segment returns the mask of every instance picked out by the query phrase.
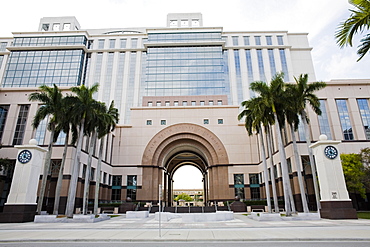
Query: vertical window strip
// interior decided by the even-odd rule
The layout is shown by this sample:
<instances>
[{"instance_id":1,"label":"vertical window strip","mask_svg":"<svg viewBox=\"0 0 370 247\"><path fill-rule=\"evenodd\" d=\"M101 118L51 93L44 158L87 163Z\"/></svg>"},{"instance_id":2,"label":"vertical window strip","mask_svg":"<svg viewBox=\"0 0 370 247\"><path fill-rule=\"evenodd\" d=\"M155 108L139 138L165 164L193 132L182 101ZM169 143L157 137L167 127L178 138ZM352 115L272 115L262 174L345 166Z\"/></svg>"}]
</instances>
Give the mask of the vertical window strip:
<instances>
[{"instance_id":1,"label":"vertical window strip","mask_svg":"<svg viewBox=\"0 0 370 247\"><path fill-rule=\"evenodd\" d=\"M105 41L104 39L99 39L98 42L98 49L104 49L104 45Z\"/></svg>"},{"instance_id":2,"label":"vertical window strip","mask_svg":"<svg viewBox=\"0 0 370 247\"><path fill-rule=\"evenodd\" d=\"M25 131L25 129L27 121L28 113L30 105L20 105L20 108L16 125L13 141L13 145L22 145L23 143L23 139Z\"/></svg>"},{"instance_id":3,"label":"vertical window strip","mask_svg":"<svg viewBox=\"0 0 370 247\"><path fill-rule=\"evenodd\" d=\"M120 48L126 48L127 40L128 39L120 39Z\"/></svg>"},{"instance_id":4,"label":"vertical window strip","mask_svg":"<svg viewBox=\"0 0 370 247\"><path fill-rule=\"evenodd\" d=\"M138 40L137 38L132 38L131 41L131 48L137 48L137 44Z\"/></svg>"},{"instance_id":5,"label":"vertical window strip","mask_svg":"<svg viewBox=\"0 0 370 247\"><path fill-rule=\"evenodd\" d=\"M261 45L261 37L259 36L255 36L255 44L257 45Z\"/></svg>"},{"instance_id":6,"label":"vertical window strip","mask_svg":"<svg viewBox=\"0 0 370 247\"><path fill-rule=\"evenodd\" d=\"M357 99L357 101L360 113L361 116L364 129L366 138L368 140L370 140L370 111L369 106L368 99Z\"/></svg>"},{"instance_id":7,"label":"vertical window strip","mask_svg":"<svg viewBox=\"0 0 370 247\"><path fill-rule=\"evenodd\" d=\"M0 69L2 64L2 63L4 59L4 56L2 55L0 55Z\"/></svg>"},{"instance_id":8,"label":"vertical window strip","mask_svg":"<svg viewBox=\"0 0 370 247\"><path fill-rule=\"evenodd\" d=\"M306 141L305 131L304 128L304 123L303 125L302 121L300 121L298 127L299 140L302 141Z\"/></svg>"},{"instance_id":9,"label":"vertical window strip","mask_svg":"<svg viewBox=\"0 0 370 247\"><path fill-rule=\"evenodd\" d=\"M7 117L7 116L9 109L9 105L0 105L0 144L1 142L4 130L5 124Z\"/></svg>"},{"instance_id":10,"label":"vertical window strip","mask_svg":"<svg viewBox=\"0 0 370 247\"><path fill-rule=\"evenodd\" d=\"M94 79L93 83L96 83L100 81L100 78L102 66L103 53L97 53L95 68Z\"/></svg>"},{"instance_id":11,"label":"vertical window strip","mask_svg":"<svg viewBox=\"0 0 370 247\"><path fill-rule=\"evenodd\" d=\"M352 126L351 123L347 106L347 103L345 99L337 99L336 102L339 116L343 133L344 140L352 140L354 139Z\"/></svg>"},{"instance_id":12,"label":"vertical window strip","mask_svg":"<svg viewBox=\"0 0 370 247\"><path fill-rule=\"evenodd\" d=\"M108 59L107 63L105 76L104 83L103 101L107 104L109 104L110 98L110 94L112 82L112 76L113 66L114 54L115 53L112 52L108 53Z\"/></svg>"},{"instance_id":13,"label":"vertical window strip","mask_svg":"<svg viewBox=\"0 0 370 247\"><path fill-rule=\"evenodd\" d=\"M271 73L271 77L273 77L276 73L276 67L275 62L274 53L273 49L268 49L269 60Z\"/></svg>"},{"instance_id":14,"label":"vertical window strip","mask_svg":"<svg viewBox=\"0 0 370 247\"><path fill-rule=\"evenodd\" d=\"M239 45L238 42L238 36L232 36L233 46L238 46Z\"/></svg>"},{"instance_id":15,"label":"vertical window strip","mask_svg":"<svg viewBox=\"0 0 370 247\"><path fill-rule=\"evenodd\" d=\"M243 100L243 93L241 77L240 61L239 50L234 50L234 54L235 66L236 75L237 93L237 97L238 102L242 102Z\"/></svg>"},{"instance_id":16,"label":"vertical window strip","mask_svg":"<svg viewBox=\"0 0 370 247\"><path fill-rule=\"evenodd\" d=\"M118 64L118 68L116 80L115 99L115 106L118 110L118 112L121 112L121 104L123 89L123 82L124 68L125 58L125 54L126 53L122 52L120 54L119 52Z\"/></svg>"},{"instance_id":17,"label":"vertical window strip","mask_svg":"<svg viewBox=\"0 0 370 247\"><path fill-rule=\"evenodd\" d=\"M135 75L136 61L137 53L135 52L131 52L130 57L130 62L129 75L129 80L127 90L126 88L127 94L127 99L125 112L125 116L124 123L127 124L130 122L130 109L133 105L134 91Z\"/></svg>"},{"instance_id":18,"label":"vertical window strip","mask_svg":"<svg viewBox=\"0 0 370 247\"><path fill-rule=\"evenodd\" d=\"M278 44L279 45L284 45L283 38L283 36L279 35L277 36Z\"/></svg>"},{"instance_id":19,"label":"vertical window strip","mask_svg":"<svg viewBox=\"0 0 370 247\"><path fill-rule=\"evenodd\" d=\"M289 81L289 77L288 70L287 62L285 54L285 50L283 49L279 49L281 63L282 67L282 71L284 74L284 79L285 81Z\"/></svg>"},{"instance_id":20,"label":"vertical window strip","mask_svg":"<svg viewBox=\"0 0 370 247\"><path fill-rule=\"evenodd\" d=\"M257 49L257 53L258 61L259 70L260 80L262 81L266 81L266 79L264 69L264 65L263 60L262 51L261 49Z\"/></svg>"},{"instance_id":21,"label":"vertical window strip","mask_svg":"<svg viewBox=\"0 0 370 247\"><path fill-rule=\"evenodd\" d=\"M66 134L65 132L61 131L58 136L57 141L56 140L55 145L63 145L65 144Z\"/></svg>"},{"instance_id":22,"label":"vertical window strip","mask_svg":"<svg viewBox=\"0 0 370 247\"><path fill-rule=\"evenodd\" d=\"M249 38L251 37L247 36L243 36L244 41L244 45L247 45L245 46L250 45L250 41Z\"/></svg>"},{"instance_id":23,"label":"vertical window strip","mask_svg":"<svg viewBox=\"0 0 370 247\"><path fill-rule=\"evenodd\" d=\"M246 59L248 75L248 80L249 86L253 81L253 69L252 64L251 51L249 50L245 50L246 52ZM250 97L253 97L255 94L251 89L250 92Z\"/></svg>"},{"instance_id":24,"label":"vertical window strip","mask_svg":"<svg viewBox=\"0 0 370 247\"><path fill-rule=\"evenodd\" d=\"M266 36L266 44L268 45L272 45L272 36Z\"/></svg>"},{"instance_id":25,"label":"vertical window strip","mask_svg":"<svg viewBox=\"0 0 370 247\"><path fill-rule=\"evenodd\" d=\"M38 144L41 145L45 144L44 143L45 136L46 132L47 122L48 124L48 118L44 118L40 123L37 129L36 128L35 139L36 139Z\"/></svg>"},{"instance_id":26,"label":"vertical window strip","mask_svg":"<svg viewBox=\"0 0 370 247\"><path fill-rule=\"evenodd\" d=\"M325 134L328 138L328 140L331 140L332 138L329 122L328 116L326 108L326 100L320 100L320 109L322 113L321 115L318 115L318 119L320 130L320 134Z\"/></svg>"}]
</instances>

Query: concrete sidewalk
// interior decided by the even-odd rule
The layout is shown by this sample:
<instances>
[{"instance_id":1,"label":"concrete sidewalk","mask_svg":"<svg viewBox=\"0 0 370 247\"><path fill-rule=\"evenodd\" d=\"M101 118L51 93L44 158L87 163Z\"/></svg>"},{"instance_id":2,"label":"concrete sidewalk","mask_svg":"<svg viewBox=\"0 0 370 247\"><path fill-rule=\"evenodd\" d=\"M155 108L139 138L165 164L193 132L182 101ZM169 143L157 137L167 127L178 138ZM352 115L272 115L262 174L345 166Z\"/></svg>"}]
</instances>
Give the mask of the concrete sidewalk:
<instances>
[{"instance_id":1,"label":"concrete sidewalk","mask_svg":"<svg viewBox=\"0 0 370 247\"><path fill-rule=\"evenodd\" d=\"M184 223L177 219L170 220L169 222L162 222L161 227L161 236L159 236L159 222L154 220L154 215L144 219L128 219L124 215L105 221L94 223L22 223L0 224L0 242L62 242L79 241L84 242L88 241L97 242L105 241L110 242L151 241L334 241L370 241L370 220L328 220L324 219L313 221L275 221L265 222L255 221L241 214L235 214L234 220L218 222Z\"/></svg>"}]
</instances>

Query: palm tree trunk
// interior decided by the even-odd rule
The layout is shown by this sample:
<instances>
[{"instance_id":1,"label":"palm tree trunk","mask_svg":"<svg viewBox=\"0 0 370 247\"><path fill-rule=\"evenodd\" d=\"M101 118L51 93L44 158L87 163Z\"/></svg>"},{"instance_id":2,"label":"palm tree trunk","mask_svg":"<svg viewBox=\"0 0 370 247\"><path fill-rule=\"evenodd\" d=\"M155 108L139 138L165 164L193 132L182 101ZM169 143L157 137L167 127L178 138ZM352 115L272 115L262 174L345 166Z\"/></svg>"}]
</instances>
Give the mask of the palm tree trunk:
<instances>
[{"instance_id":1,"label":"palm tree trunk","mask_svg":"<svg viewBox=\"0 0 370 247\"><path fill-rule=\"evenodd\" d=\"M279 208L277 194L275 178L274 164L272 150L272 142L271 137L272 133L271 132L271 128L267 127L267 129L265 130L267 138L268 150L270 159L271 169L271 175L270 173L271 178L273 195L274 205L275 212L279 213Z\"/></svg>"},{"instance_id":2,"label":"palm tree trunk","mask_svg":"<svg viewBox=\"0 0 370 247\"><path fill-rule=\"evenodd\" d=\"M100 174L102 159L103 148L103 144L105 139L105 136L103 136L100 141L99 154L98 162L97 167L97 173L95 190L94 203L94 214L97 215L98 213L98 207L99 191L101 178Z\"/></svg>"},{"instance_id":3,"label":"palm tree trunk","mask_svg":"<svg viewBox=\"0 0 370 247\"><path fill-rule=\"evenodd\" d=\"M44 165L43 175L41 184L37 206L37 214L41 214L42 207L46 188L47 178L49 173L51 161L52 151L53 144L53 140L55 129L55 124L51 124L51 130L49 142L48 146L48 150L45 158Z\"/></svg>"},{"instance_id":4,"label":"palm tree trunk","mask_svg":"<svg viewBox=\"0 0 370 247\"><path fill-rule=\"evenodd\" d=\"M95 145L96 139L96 132L97 131L93 130L89 148L89 152L87 166L85 174L84 194L83 195L83 214L86 215L88 210L89 191L90 185L90 178L92 162L92 157Z\"/></svg>"},{"instance_id":5,"label":"palm tree trunk","mask_svg":"<svg viewBox=\"0 0 370 247\"><path fill-rule=\"evenodd\" d=\"M79 171L79 167L81 152L83 138L84 132L84 124L85 120L84 117L81 121L80 129L79 133L79 137L73 162L73 167L71 167L71 179L68 194L68 196L66 208L66 213L65 213L67 217L72 217L73 215L75 203L75 198L76 194L78 177Z\"/></svg>"},{"instance_id":6,"label":"palm tree trunk","mask_svg":"<svg viewBox=\"0 0 370 247\"><path fill-rule=\"evenodd\" d=\"M57 185L56 183L55 197L53 213L54 215L58 215L59 211L60 194L62 186L64 169L66 158L67 151L68 147L69 135L69 131L67 131L64 145L64 149L63 153L62 160L58 176Z\"/></svg>"},{"instance_id":7,"label":"palm tree trunk","mask_svg":"<svg viewBox=\"0 0 370 247\"><path fill-rule=\"evenodd\" d=\"M297 170L298 180L299 185L301 194L302 205L304 213L308 213L309 211L307 203L306 196L304 188L304 184L302 176L301 163L299 157L298 151L298 147L296 142L296 138L293 126L294 125L290 124L290 128L293 142L293 146L295 159L296 163Z\"/></svg>"},{"instance_id":8,"label":"palm tree trunk","mask_svg":"<svg viewBox=\"0 0 370 247\"><path fill-rule=\"evenodd\" d=\"M264 171L265 189L266 193L266 197L268 209L268 213L270 213L272 212L271 207L271 199L269 185L268 172L266 158L265 148L264 144L262 127L261 125L260 138L260 145L262 156L262 160Z\"/></svg>"},{"instance_id":9,"label":"palm tree trunk","mask_svg":"<svg viewBox=\"0 0 370 247\"><path fill-rule=\"evenodd\" d=\"M292 212L296 212L295 211L294 201L292 201L292 196L291 188L286 159L284 145L283 146L282 138L280 130L280 124L279 124L276 112L274 112L275 123L276 129L276 133L278 138L279 152L281 164L282 172L283 183L284 193L284 197L286 214L287 216L291 216Z\"/></svg>"},{"instance_id":10,"label":"palm tree trunk","mask_svg":"<svg viewBox=\"0 0 370 247\"><path fill-rule=\"evenodd\" d=\"M313 156L312 149L310 148L311 142L309 132L309 127L307 121L307 115L305 111L306 110L302 110L300 116L301 114L301 119L304 125L304 129L305 133L306 141L309 157L311 168L313 179L315 195L317 207L317 211L319 212L321 208L320 201L320 195L317 178L316 168Z\"/></svg>"}]
</instances>

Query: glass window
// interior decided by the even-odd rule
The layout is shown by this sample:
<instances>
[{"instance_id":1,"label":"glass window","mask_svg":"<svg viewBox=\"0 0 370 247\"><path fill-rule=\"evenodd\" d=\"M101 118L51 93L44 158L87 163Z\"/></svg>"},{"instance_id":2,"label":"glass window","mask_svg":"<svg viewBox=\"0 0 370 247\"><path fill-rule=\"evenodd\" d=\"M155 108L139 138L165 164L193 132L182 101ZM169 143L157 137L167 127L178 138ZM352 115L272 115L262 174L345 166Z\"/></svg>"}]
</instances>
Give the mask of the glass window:
<instances>
[{"instance_id":1,"label":"glass window","mask_svg":"<svg viewBox=\"0 0 370 247\"><path fill-rule=\"evenodd\" d=\"M148 101L148 107L152 107L153 105L154 104L150 101L149 103Z\"/></svg>"},{"instance_id":2,"label":"glass window","mask_svg":"<svg viewBox=\"0 0 370 247\"><path fill-rule=\"evenodd\" d=\"M161 120L161 125L166 125L166 120Z\"/></svg>"},{"instance_id":3,"label":"glass window","mask_svg":"<svg viewBox=\"0 0 370 247\"><path fill-rule=\"evenodd\" d=\"M54 23L53 26L53 31L60 31L60 23Z\"/></svg>"},{"instance_id":4,"label":"glass window","mask_svg":"<svg viewBox=\"0 0 370 247\"><path fill-rule=\"evenodd\" d=\"M244 187L245 187L244 182L244 174L234 174L234 182L235 198L237 195L240 199L244 199L245 198Z\"/></svg>"},{"instance_id":5,"label":"glass window","mask_svg":"<svg viewBox=\"0 0 370 247\"><path fill-rule=\"evenodd\" d=\"M112 180L112 195L111 200L121 200L121 196L122 182L122 175L113 175Z\"/></svg>"},{"instance_id":6,"label":"glass window","mask_svg":"<svg viewBox=\"0 0 370 247\"><path fill-rule=\"evenodd\" d=\"M272 45L272 36L266 36L266 44L268 45Z\"/></svg>"},{"instance_id":7,"label":"glass window","mask_svg":"<svg viewBox=\"0 0 370 247\"><path fill-rule=\"evenodd\" d=\"M98 49L104 49L105 40L103 39L99 39L98 42Z\"/></svg>"},{"instance_id":8,"label":"glass window","mask_svg":"<svg viewBox=\"0 0 370 247\"><path fill-rule=\"evenodd\" d=\"M368 99L357 99L357 101L359 109L361 116L364 129L367 141L368 140L370 140L370 111L369 106Z\"/></svg>"},{"instance_id":9,"label":"glass window","mask_svg":"<svg viewBox=\"0 0 370 247\"><path fill-rule=\"evenodd\" d=\"M214 105L214 104L213 100L210 100L209 103L209 105Z\"/></svg>"},{"instance_id":10,"label":"glass window","mask_svg":"<svg viewBox=\"0 0 370 247\"><path fill-rule=\"evenodd\" d=\"M35 139L36 139L38 144L41 145L45 144L44 143L44 140L46 132L47 122L48 124L48 118L44 118L40 123L37 129L36 128Z\"/></svg>"},{"instance_id":11,"label":"glass window","mask_svg":"<svg viewBox=\"0 0 370 247\"><path fill-rule=\"evenodd\" d=\"M168 101L166 101L165 104L165 106L170 106L170 102Z\"/></svg>"},{"instance_id":12,"label":"glass window","mask_svg":"<svg viewBox=\"0 0 370 247\"><path fill-rule=\"evenodd\" d=\"M218 119L218 124L223 124L224 123L223 119Z\"/></svg>"},{"instance_id":13,"label":"glass window","mask_svg":"<svg viewBox=\"0 0 370 247\"><path fill-rule=\"evenodd\" d=\"M71 26L71 24L69 23L64 23L63 26L63 31L69 31Z\"/></svg>"},{"instance_id":14,"label":"glass window","mask_svg":"<svg viewBox=\"0 0 370 247\"><path fill-rule=\"evenodd\" d=\"M259 178L259 174L249 174L249 178L250 184L257 184L259 185L260 183Z\"/></svg>"},{"instance_id":15,"label":"glass window","mask_svg":"<svg viewBox=\"0 0 370 247\"><path fill-rule=\"evenodd\" d=\"M337 99L336 102L339 116L343 133L344 139L345 140L352 140L354 139L352 127L350 118L347 106L347 104L346 100L342 99Z\"/></svg>"},{"instance_id":16,"label":"glass window","mask_svg":"<svg viewBox=\"0 0 370 247\"><path fill-rule=\"evenodd\" d=\"M110 39L109 42L109 48L111 48L111 49L115 48L115 41L117 40L114 39Z\"/></svg>"},{"instance_id":17,"label":"glass window","mask_svg":"<svg viewBox=\"0 0 370 247\"><path fill-rule=\"evenodd\" d=\"M275 62L274 53L273 49L268 49L269 61L270 65L271 77L273 77L276 73L276 67Z\"/></svg>"},{"instance_id":18,"label":"glass window","mask_svg":"<svg viewBox=\"0 0 370 247\"><path fill-rule=\"evenodd\" d=\"M236 46L238 46L238 36L232 36L233 45Z\"/></svg>"},{"instance_id":19,"label":"glass window","mask_svg":"<svg viewBox=\"0 0 370 247\"><path fill-rule=\"evenodd\" d=\"M237 97L238 102L242 102L243 100L243 94L242 81L241 74L240 61L239 50L234 50L235 69L236 82L237 86Z\"/></svg>"},{"instance_id":20,"label":"glass window","mask_svg":"<svg viewBox=\"0 0 370 247\"><path fill-rule=\"evenodd\" d=\"M261 45L261 37L259 36L255 36L255 44L257 45Z\"/></svg>"},{"instance_id":21,"label":"glass window","mask_svg":"<svg viewBox=\"0 0 370 247\"><path fill-rule=\"evenodd\" d=\"M192 27L199 27L200 26L199 19L192 19Z\"/></svg>"},{"instance_id":22,"label":"glass window","mask_svg":"<svg viewBox=\"0 0 370 247\"><path fill-rule=\"evenodd\" d=\"M243 36L244 44L244 45L248 46L246 45L250 45L250 41L249 38L251 37L247 36Z\"/></svg>"},{"instance_id":23,"label":"glass window","mask_svg":"<svg viewBox=\"0 0 370 247\"><path fill-rule=\"evenodd\" d=\"M138 40L137 38L132 38L131 41L131 48L137 48L137 44Z\"/></svg>"},{"instance_id":24,"label":"glass window","mask_svg":"<svg viewBox=\"0 0 370 247\"><path fill-rule=\"evenodd\" d=\"M218 100L217 103L217 105L222 105L222 100Z\"/></svg>"},{"instance_id":25,"label":"glass window","mask_svg":"<svg viewBox=\"0 0 370 247\"><path fill-rule=\"evenodd\" d=\"M181 27L188 27L189 25L189 24L188 20L181 20Z\"/></svg>"},{"instance_id":26,"label":"glass window","mask_svg":"<svg viewBox=\"0 0 370 247\"><path fill-rule=\"evenodd\" d=\"M6 121L8 112L9 110L9 105L0 105L0 144L2 139L3 134Z\"/></svg>"},{"instance_id":27,"label":"glass window","mask_svg":"<svg viewBox=\"0 0 370 247\"><path fill-rule=\"evenodd\" d=\"M285 81L289 81L289 77L288 70L287 62L285 54L285 49L279 49L281 63L282 67L282 71L284 74L284 79Z\"/></svg>"},{"instance_id":28,"label":"glass window","mask_svg":"<svg viewBox=\"0 0 370 247\"><path fill-rule=\"evenodd\" d=\"M27 120L29 109L30 105L20 105L19 112L16 125L15 132L13 140L13 145L22 145L23 143L23 139L25 131Z\"/></svg>"},{"instance_id":29,"label":"glass window","mask_svg":"<svg viewBox=\"0 0 370 247\"><path fill-rule=\"evenodd\" d=\"M203 106L205 105L205 101L200 101L200 105Z\"/></svg>"},{"instance_id":30,"label":"glass window","mask_svg":"<svg viewBox=\"0 0 370 247\"><path fill-rule=\"evenodd\" d=\"M120 48L126 48L127 40L128 39L120 39Z\"/></svg>"},{"instance_id":31,"label":"glass window","mask_svg":"<svg viewBox=\"0 0 370 247\"><path fill-rule=\"evenodd\" d=\"M279 35L277 36L278 44L279 45L284 45L283 38L284 37Z\"/></svg>"},{"instance_id":32,"label":"glass window","mask_svg":"<svg viewBox=\"0 0 370 247\"><path fill-rule=\"evenodd\" d=\"M42 25L42 31L48 31L49 29L50 24L49 23L45 23L43 24Z\"/></svg>"},{"instance_id":33,"label":"glass window","mask_svg":"<svg viewBox=\"0 0 370 247\"><path fill-rule=\"evenodd\" d=\"M161 106L161 102L159 100L157 103L156 101L156 106L159 107Z\"/></svg>"},{"instance_id":34,"label":"glass window","mask_svg":"<svg viewBox=\"0 0 370 247\"><path fill-rule=\"evenodd\" d=\"M209 119L203 119L203 124L209 124Z\"/></svg>"},{"instance_id":35,"label":"glass window","mask_svg":"<svg viewBox=\"0 0 370 247\"><path fill-rule=\"evenodd\" d=\"M178 106L179 104L179 102L178 101L174 101L174 106Z\"/></svg>"},{"instance_id":36,"label":"glass window","mask_svg":"<svg viewBox=\"0 0 370 247\"><path fill-rule=\"evenodd\" d=\"M194 106L196 105L196 101L191 101L191 105Z\"/></svg>"},{"instance_id":37,"label":"glass window","mask_svg":"<svg viewBox=\"0 0 370 247\"><path fill-rule=\"evenodd\" d=\"M262 51L261 49L257 49L257 54L259 70L260 78L261 81L266 81L265 73L264 69L264 65Z\"/></svg>"},{"instance_id":38,"label":"glass window","mask_svg":"<svg viewBox=\"0 0 370 247\"><path fill-rule=\"evenodd\" d=\"M182 104L183 106L187 106L187 101L183 101Z\"/></svg>"},{"instance_id":39,"label":"glass window","mask_svg":"<svg viewBox=\"0 0 370 247\"><path fill-rule=\"evenodd\" d=\"M321 115L318 115L318 119L320 130L320 134L325 134L328 138L328 140L332 140L331 131L330 127L329 122L328 116L326 108L326 100L320 100L320 105Z\"/></svg>"},{"instance_id":40,"label":"glass window","mask_svg":"<svg viewBox=\"0 0 370 247\"><path fill-rule=\"evenodd\" d=\"M127 197L131 198L134 201L136 201L137 182L137 176L135 175L128 175L127 178Z\"/></svg>"},{"instance_id":41,"label":"glass window","mask_svg":"<svg viewBox=\"0 0 370 247\"><path fill-rule=\"evenodd\" d=\"M147 120L146 123L146 125L152 125L152 120Z\"/></svg>"}]
</instances>

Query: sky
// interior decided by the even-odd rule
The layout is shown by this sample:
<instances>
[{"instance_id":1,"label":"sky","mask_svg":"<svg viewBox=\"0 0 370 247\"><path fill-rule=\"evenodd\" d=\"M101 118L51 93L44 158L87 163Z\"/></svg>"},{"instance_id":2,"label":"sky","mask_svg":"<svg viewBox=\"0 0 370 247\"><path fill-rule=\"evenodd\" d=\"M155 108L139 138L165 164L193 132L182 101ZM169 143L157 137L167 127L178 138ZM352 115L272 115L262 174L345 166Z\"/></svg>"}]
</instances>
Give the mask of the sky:
<instances>
[{"instance_id":1,"label":"sky","mask_svg":"<svg viewBox=\"0 0 370 247\"><path fill-rule=\"evenodd\" d=\"M12 32L28 32L37 31L39 23L41 17L75 16L81 25L81 29L144 27L166 27L167 13L201 12L203 16L203 26L216 27L223 27L223 31L282 31L308 33L309 44L313 48L312 55L316 76L316 80L328 81L332 79L370 79L370 53L359 62L355 62L358 57L356 52L361 34L357 36L353 47L347 47L340 49L335 42L334 35L339 23L348 18L351 13L347 10L353 7L345 0L208 0L188 0L184 1L164 0L65 0L61 1L47 0L16 0L14 1L5 1L1 4L2 8L0 19L0 37L12 37ZM189 178L186 183L189 184Z\"/></svg>"}]
</instances>

